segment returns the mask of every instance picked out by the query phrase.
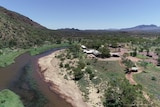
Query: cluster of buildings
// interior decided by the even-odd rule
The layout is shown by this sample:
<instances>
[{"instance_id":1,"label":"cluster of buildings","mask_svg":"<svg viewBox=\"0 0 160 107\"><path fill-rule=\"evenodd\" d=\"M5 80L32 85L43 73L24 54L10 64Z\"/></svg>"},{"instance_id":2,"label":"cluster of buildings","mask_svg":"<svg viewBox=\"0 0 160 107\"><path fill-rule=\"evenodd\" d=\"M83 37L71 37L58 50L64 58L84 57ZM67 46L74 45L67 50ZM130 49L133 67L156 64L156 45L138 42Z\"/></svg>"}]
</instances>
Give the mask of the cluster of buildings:
<instances>
[{"instance_id":1,"label":"cluster of buildings","mask_svg":"<svg viewBox=\"0 0 160 107\"><path fill-rule=\"evenodd\" d=\"M84 53L91 54L92 54L96 56L100 55L102 53L97 50L93 49L88 49L86 46L82 45L81 44L81 48L82 48Z\"/></svg>"},{"instance_id":2,"label":"cluster of buildings","mask_svg":"<svg viewBox=\"0 0 160 107\"><path fill-rule=\"evenodd\" d=\"M82 48L84 53L89 54L93 54L91 55L97 56L101 54L102 53L95 49L88 49L85 45L81 45L81 49ZM110 52L110 56L113 57L120 57L121 56L120 53L116 52L118 53L114 52L116 53ZM128 70L132 72L137 72L138 70L138 68L136 67L132 67Z\"/></svg>"},{"instance_id":3,"label":"cluster of buildings","mask_svg":"<svg viewBox=\"0 0 160 107\"><path fill-rule=\"evenodd\" d=\"M96 56L100 55L102 53L97 50L93 49L88 49L85 45L81 45L81 49L82 48L84 53L91 54L95 55ZM110 53L110 56L113 57L120 57L120 54L118 53Z\"/></svg>"}]
</instances>

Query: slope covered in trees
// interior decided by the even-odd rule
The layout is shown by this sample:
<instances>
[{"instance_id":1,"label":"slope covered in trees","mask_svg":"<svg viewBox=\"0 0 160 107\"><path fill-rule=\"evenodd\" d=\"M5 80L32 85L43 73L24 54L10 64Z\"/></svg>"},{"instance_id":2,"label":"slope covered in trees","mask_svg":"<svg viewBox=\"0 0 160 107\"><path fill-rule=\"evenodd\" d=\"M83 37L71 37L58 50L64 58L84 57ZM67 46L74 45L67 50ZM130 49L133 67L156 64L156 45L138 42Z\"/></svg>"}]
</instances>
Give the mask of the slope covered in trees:
<instances>
[{"instance_id":1,"label":"slope covered in trees","mask_svg":"<svg viewBox=\"0 0 160 107\"><path fill-rule=\"evenodd\" d=\"M0 7L0 48L13 47L27 48L27 47L36 45L41 44L45 41L45 40L50 39L48 35L49 35L50 30L49 30L37 23L33 21L27 17L24 16L15 12L11 11L8 10L2 7Z\"/></svg>"}]
</instances>

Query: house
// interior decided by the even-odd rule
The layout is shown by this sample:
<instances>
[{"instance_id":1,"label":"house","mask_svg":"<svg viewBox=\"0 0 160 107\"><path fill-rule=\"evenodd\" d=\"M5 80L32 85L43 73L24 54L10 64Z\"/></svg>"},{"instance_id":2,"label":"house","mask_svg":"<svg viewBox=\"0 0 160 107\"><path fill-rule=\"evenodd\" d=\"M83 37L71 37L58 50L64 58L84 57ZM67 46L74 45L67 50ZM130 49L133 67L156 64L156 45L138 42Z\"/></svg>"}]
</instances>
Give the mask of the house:
<instances>
[{"instance_id":1,"label":"house","mask_svg":"<svg viewBox=\"0 0 160 107\"><path fill-rule=\"evenodd\" d=\"M130 71L133 72L138 72L138 68L136 67L132 67Z\"/></svg>"},{"instance_id":2,"label":"house","mask_svg":"<svg viewBox=\"0 0 160 107\"><path fill-rule=\"evenodd\" d=\"M102 53L97 50L93 50L93 54L96 56L100 55Z\"/></svg>"},{"instance_id":3,"label":"house","mask_svg":"<svg viewBox=\"0 0 160 107\"><path fill-rule=\"evenodd\" d=\"M120 57L120 54L118 53L111 53L109 54L113 57Z\"/></svg>"},{"instance_id":4,"label":"house","mask_svg":"<svg viewBox=\"0 0 160 107\"><path fill-rule=\"evenodd\" d=\"M83 45L81 45L82 50L83 49L87 49L87 47Z\"/></svg>"},{"instance_id":5,"label":"house","mask_svg":"<svg viewBox=\"0 0 160 107\"><path fill-rule=\"evenodd\" d=\"M84 49L83 52L88 54L92 54L94 50L92 49Z\"/></svg>"},{"instance_id":6,"label":"house","mask_svg":"<svg viewBox=\"0 0 160 107\"><path fill-rule=\"evenodd\" d=\"M100 54L101 54L98 50L92 49L84 49L83 52L88 54L92 54L96 56Z\"/></svg>"}]
</instances>

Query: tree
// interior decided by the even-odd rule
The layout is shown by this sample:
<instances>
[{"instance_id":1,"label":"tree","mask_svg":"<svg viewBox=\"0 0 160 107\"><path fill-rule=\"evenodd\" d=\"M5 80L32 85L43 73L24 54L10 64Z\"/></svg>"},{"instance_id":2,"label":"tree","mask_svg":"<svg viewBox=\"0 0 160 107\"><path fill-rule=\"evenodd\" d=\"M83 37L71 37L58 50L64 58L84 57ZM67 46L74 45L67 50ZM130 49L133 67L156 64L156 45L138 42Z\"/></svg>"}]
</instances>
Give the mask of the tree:
<instances>
[{"instance_id":1,"label":"tree","mask_svg":"<svg viewBox=\"0 0 160 107\"><path fill-rule=\"evenodd\" d=\"M157 63L158 67L160 64L160 56L158 56Z\"/></svg>"},{"instance_id":2,"label":"tree","mask_svg":"<svg viewBox=\"0 0 160 107\"><path fill-rule=\"evenodd\" d=\"M78 81L79 80L83 77L84 74L83 71L82 72L80 68L76 68L72 71L74 71L74 80Z\"/></svg>"},{"instance_id":3,"label":"tree","mask_svg":"<svg viewBox=\"0 0 160 107\"><path fill-rule=\"evenodd\" d=\"M129 54L133 57L137 56L137 48L135 48L133 52L132 52Z\"/></svg>"},{"instance_id":4,"label":"tree","mask_svg":"<svg viewBox=\"0 0 160 107\"><path fill-rule=\"evenodd\" d=\"M146 51L147 49L147 54L145 55L149 56L149 49L147 47Z\"/></svg>"},{"instance_id":5,"label":"tree","mask_svg":"<svg viewBox=\"0 0 160 107\"><path fill-rule=\"evenodd\" d=\"M130 107L131 104L132 106L132 104L136 106L138 105L138 101L142 101L142 105L144 102L146 105L146 101L143 96L142 91L142 86L140 85L132 85L127 81L129 80L123 79L114 79L114 80L109 82L109 86L106 91L105 94L105 98L104 107Z\"/></svg>"},{"instance_id":6,"label":"tree","mask_svg":"<svg viewBox=\"0 0 160 107\"><path fill-rule=\"evenodd\" d=\"M103 58L107 58L110 57L110 52L108 48L104 47L100 47L99 50L101 53L101 55L99 55Z\"/></svg>"},{"instance_id":7,"label":"tree","mask_svg":"<svg viewBox=\"0 0 160 107\"><path fill-rule=\"evenodd\" d=\"M117 48L118 46L118 44L116 42L112 42L112 46L113 48Z\"/></svg>"}]
</instances>

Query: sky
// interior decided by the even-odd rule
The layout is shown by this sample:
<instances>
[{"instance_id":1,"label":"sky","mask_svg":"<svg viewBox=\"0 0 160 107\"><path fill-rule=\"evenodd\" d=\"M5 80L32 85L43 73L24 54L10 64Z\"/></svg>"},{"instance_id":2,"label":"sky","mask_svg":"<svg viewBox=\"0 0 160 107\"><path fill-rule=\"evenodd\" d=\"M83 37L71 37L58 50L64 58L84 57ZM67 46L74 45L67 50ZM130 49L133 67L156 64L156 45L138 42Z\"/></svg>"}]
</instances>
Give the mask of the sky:
<instances>
[{"instance_id":1,"label":"sky","mask_svg":"<svg viewBox=\"0 0 160 107\"><path fill-rule=\"evenodd\" d=\"M84 30L85 29L110 29L115 28L117 29L122 28L126 28L144 24L148 25L149 24L153 24L160 25L160 0L1 0L0 3L1 6L13 11L17 12L28 17L38 23L50 29L71 28L75 28Z\"/></svg>"}]
</instances>

